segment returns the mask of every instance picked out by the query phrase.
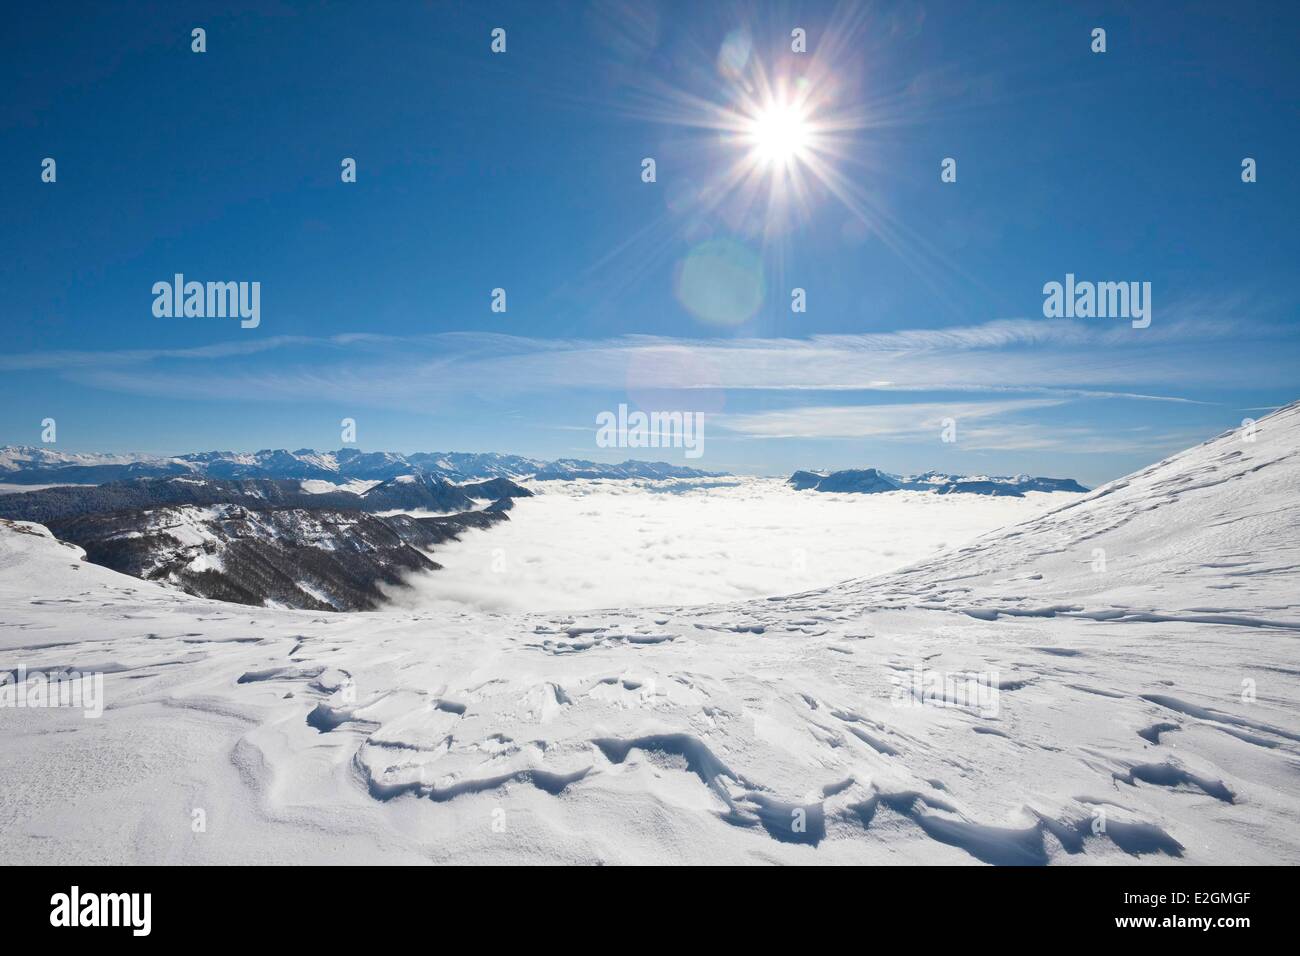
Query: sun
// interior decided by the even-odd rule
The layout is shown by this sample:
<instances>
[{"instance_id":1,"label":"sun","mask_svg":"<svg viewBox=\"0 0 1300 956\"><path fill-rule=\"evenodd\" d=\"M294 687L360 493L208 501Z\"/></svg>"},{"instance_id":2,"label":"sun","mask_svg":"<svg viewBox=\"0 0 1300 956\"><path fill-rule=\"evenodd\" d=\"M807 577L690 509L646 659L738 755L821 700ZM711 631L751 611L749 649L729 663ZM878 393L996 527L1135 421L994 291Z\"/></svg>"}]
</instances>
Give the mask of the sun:
<instances>
[{"instance_id":1,"label":"sun","mask_svg":"<svg viewBox=\"0 0 1300 956\"><path fill-rule=\"evenodd\" d=\"M753 158L764 165L783 168L791 166L796 160L806 160L813 143L813 127L805 110L796 104L773 99L768 102L753 116L747 122L745 137L751 146Z\"/></svg>"}]
</instances>

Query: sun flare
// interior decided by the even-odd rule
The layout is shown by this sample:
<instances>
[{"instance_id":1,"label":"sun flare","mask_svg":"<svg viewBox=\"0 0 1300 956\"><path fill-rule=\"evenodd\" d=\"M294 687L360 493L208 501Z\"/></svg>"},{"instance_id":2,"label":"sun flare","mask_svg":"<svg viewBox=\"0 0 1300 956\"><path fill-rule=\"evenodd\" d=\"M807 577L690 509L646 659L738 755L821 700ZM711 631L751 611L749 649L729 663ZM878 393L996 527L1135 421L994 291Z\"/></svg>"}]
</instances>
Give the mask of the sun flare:
<instances>
[{"instance_id":1,"label":"sun flare","mask_svg":"<svg viewBox=\"0 0 1300 956\"><path fill-rule=\"evenodd\" d=\"M806 112L798 105L773 100L764 106L749 122L746 137L752 147L754 158L765 165L784 167L806 157L812 143L813 131Z\"/></svg>"},{"instance_id":2,"label":"sun flare","mask_svg":"<svg viewBox=\"0 0 1300 956\"><path fill-rule=\"evenodd\" d=\"M813 56L790 58L783 53L784 43L772 52L772 67L756 47L748 29L737 27L725 36L716 59L718 82L701 92L693 85L657 78L638 90L630 114L701 133L681 141L699 149L692 158L699 175L685 189L700 200L695 225L703 217L736 233L776 241L798 224L810 221L819 205L835 203L873 230L879 218L875 197L849 169L869 165L876 158L866 135L875 122L868 105L861 101L862 67L853 39L861 40L860 25L853 19Z\"/></svg>"}]
</instances>

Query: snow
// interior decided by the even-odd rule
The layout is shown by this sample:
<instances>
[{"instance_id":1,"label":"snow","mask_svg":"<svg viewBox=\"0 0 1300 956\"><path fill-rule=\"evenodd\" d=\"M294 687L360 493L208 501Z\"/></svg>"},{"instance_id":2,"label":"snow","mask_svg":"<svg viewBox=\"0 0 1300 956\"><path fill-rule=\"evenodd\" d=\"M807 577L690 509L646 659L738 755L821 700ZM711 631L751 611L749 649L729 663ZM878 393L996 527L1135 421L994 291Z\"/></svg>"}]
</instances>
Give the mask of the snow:
<instances>
[{"instance_id":1,"label":"snow","mask_svg":"<svg viewBox=\"0 0 1300 956\"><path fill-rule=\"evenodd\" d=\"M313 465L323 470L336 472L341 469L334 453L326 452L316 452L310 449L301 449L292 453L293 457L302 462Z\"/></svg>"},{"instance_id":2,"label":"snow","mask_svg":"<svg viewBox=\"0 0 1300 956\"><path fill-rule=\"evenodd\" d=\"M317 479L308 479L300 481L300 488L304 493L313 494L323 494L338 491L344 491L359 495L384 482L378 480L370 480L358 479L345 482L333 482Z\"/></svg>"},{"instance_id":3,"label":"snow","mask_svg":"<svg viewBox=\"0 0 1300 956\"><path fill-rule=\"evenodd\" d=\"M311 597L325 605L331 606L335 606L333 598L323 590L316 587L308 581L298 580L295 583L298 588Z\"/></svg>"},{"instance_id":4,"label":"snow","mask_svg":"<svg viewBox=\"0 0 1300 956\"><path fill-rule=\"evenodd\" d=\"M259 862L1292 864L1300 862L1300 802L1293 772L1300 749L1300 670L1295 666L1300 551L1300 406L1260 419L1253 443L1233 432L1059 507L891 573L781 597L684 607L492 613L468 609L338 615L242 607L201 600L93 566L31 525L0 525L0 666L104 672L106 709L98 721L68 709L0 708L0 855L10 862L255 863ZM983 709L949 691L965 685L998 691ZM191 827L195 809L205 811L205 830Z\"/></svg>"},{"instance_id":5,"label":"snow","mask_svg":"<svg viewBox=\"0 0 1300 956\"><path fill-rule=\"evenodd\" d=\"M220 544L220 540L207 526L209 522L221 519L229 511L229 506L215 505L211 506L180 506L164 510L145 512L150 518L149 527L151 531L162 531L176 541L181 549L199 549Z\"/></svg>"}]
</instances>

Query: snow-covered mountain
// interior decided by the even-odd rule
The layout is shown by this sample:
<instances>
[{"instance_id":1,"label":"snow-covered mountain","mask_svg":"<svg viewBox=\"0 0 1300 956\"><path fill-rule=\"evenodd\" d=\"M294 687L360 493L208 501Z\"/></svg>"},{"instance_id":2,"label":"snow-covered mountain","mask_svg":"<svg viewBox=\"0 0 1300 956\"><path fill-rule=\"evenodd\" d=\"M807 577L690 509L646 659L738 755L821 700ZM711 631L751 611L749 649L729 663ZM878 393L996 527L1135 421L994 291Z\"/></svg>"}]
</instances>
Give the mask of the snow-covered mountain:
<instances>
[{"instance_id":1,"label":"snow-covered mountain","mask_svg":"<svg viewBox=\"0 0 1300 956\"><path fill-rule=\"evenodd\" d=\"M402 573L438 568L420 549L403 540L391 523L362 513L289 509L254 511L235 504L200 506L185 505L142 511L126 511L103 515L86 515L50 525L54 534L85 549L89 561L147 580L167 582L195 595L243 604L325 610L363 610L373 608L380 595L376 582L399 583Z\"/></svg>"},{"instance_id":2,"label":"snow-covered mountain","mask_svg":"<svg viewBox=\"0 0 1300 956\"><path fill-rule=\"evenodd\" d=\"M831 493L876 493L899 490L899 485L893 479L876 469L864 469L842 470L819 476L808 472L796 472L788 482L798 490L810 489ZM810 478L817 478L810 484Z\"/></svg>"},{"instance_id":3,"label":"snow-covered mountain","mask_svg":"<svg viewBox=\"0 0 1300 956\"><path fill-rule=\"evenodd\" d=\"M241 863L260 861L547 863L1299 863L1300 670L1294 661L1300 624L1300 404L1260 419L1251 436L1228 433L1031 519L892 574L805 593L723 605L523 615L460 612L344 615L238 608L191 597L88 564L37 525L0 522L0 670L102 672L109 709L96 721L73 709L3 709L0 852L8 862ZM183 822L189 807L207 806L222 838L192 834Z\"/></svg>"},{"instance_id":4,"label":"snow-covered mountain","mask_svg":"<svg viewBox=\"0 0 1300 956\"><path fill-rule=\"evenodd\" d=\"M930 471L921 475L909 476L890 476L903 490L933 490L941 494L954 493L965 493L1007 495L1021 495L1029 491L1085 493L1090 489L1069 478L1036 477L1022 474L1013 476L958 475Z\"/></svg>"},{"instance_id":5,"label":"snow-covered mountain","mask_svg":"<svg viewBox=\"0 0 1300 956\"><path fill-rule=\"evenodd\" d=\"M912 476L893 475L872 468L844 470L831 472L795 471L787 482L794 489L841 493L877 493L901 490L932 491L939 494L963 493L1020 497L1030 491L1083 493L1089 490L1072 479L1025 476L965 476L933 472Z\"/></svg>"},{"instance_id":6,"label":"snow-covered mountain","mask_svg":"<svg viewBox=\"0 0 1300 956\"><path fill-rule=\"evenodd\" d=\"M150 478L111 483L94 487L62 486L0 496L0 517L45 523L81 515L181 504L200 505L235 504L254 509L283 508L322 510L463 512L477 508L474 498L530 497L531 492L507 479L458 487L439 477L427 474L403 476L373 485L359 493L336 488L321 491L303 487L304 483L296 480L252 479L227 480L197 477Z\"/></svg>"},{"instance_id":7,"label":"snow-covered mountain","mask_svg":"<svg viewBox=\"0 0 1300 956\"><path fill-rule=\"evenodd\" d=\"M179 459L132 455L78 454L59 452L46 447L20 446L0 446L0 481L16 484L42 484L54 482L90 484L134 478L192 474L194 470L190 464Z\"/></svg>"},{"instance_id":8,"label":"snow-covered mountain","mask_svg":"<svg viewBox=\"0 0 1300 956\"><path fill-rule=\"evenodd\" d=\"M511 480L503 477L499 477L482 481L466 483L458 486L459 491L474 499L492 499L496 501L521 497L533 497L533 492Z\"/></svg>"},{"instance_id":9,"label":"snow-covered mountain","mask_svg":"<svg viewBox=\"0 0 1300 956\"><path fill-rule=\"evenodd\" d=\"M510 499L532 493L504 477L462 487L424 473L380 482L359 493L336 489L314 492L303 487L306 481L261 479L226 480L197 477L139 479L96 486L62 486L0 497L0 517L44 524L60 538L83 547L91 561L143 579L166 581L197 595L246 604L324 610L369 610L379 605L381 584L397 585L409 572L439 569L423 552L469 527L485 527L505 519ZM397 511L453 513L444 518L414 518L399 513L382 519L371 514ZM475 499L498 495L498 506L479 512Z\"/></svg>"},{"instance_id":10,"label":"snow-covered mountain","mask_svg":"<svg viewBox=\"0 0 1300 956\"><path fill-rule=\"evenodd\" d=\"M335 611L373 610L383 602L382 584L400 585L411 572L438 570L440 566L424 552L458 537L465 529L485 527L509 517L499 511L426 518L397 515L382 518L355 511L247 508L238 504L189 505L85 515L49 523L49 528L59 539L81 546L90 562L143 579L174 585L193 595L248 605Z\"/></svg>"},{"instance_id":11,"label":"snow-covered mountain","mask_svg":"<svg viewBox=\"0 0 1300 956\"><path fill-rule=\"evenodd\" d=\"M403 475L378 484L357 496L362 509L368 511L403 510L422 510L440 512L455 512L472 510L475 506L471 496L461 489L438 476L425 473L420 473L413 475Z\"/></svg>"},{"instance_id":12,"label":"snow-covered mountain","mask_svg":"<svg viewBox=\"0 0 1300 956\"><path fill-rule=\"evenodd\" d=\"M352 447L326 453L304 448L295 451L267 449L252 453L216 451L163 458L154 456L67 454L29 446L0 447L0 481L15 484L96 484L133 478L190 475L226 480L261 479L299 479L328 481L341 484L356 481L386 481L408 475L428 475L459 483L496 478L598 478L615 479L636 478L711 477L710 473L668 464L630 461L617 465L565 459L551 463L519 456L490 453L417 453L406 455L388 452L363 452Z\"/></svg>"}]
</instances>

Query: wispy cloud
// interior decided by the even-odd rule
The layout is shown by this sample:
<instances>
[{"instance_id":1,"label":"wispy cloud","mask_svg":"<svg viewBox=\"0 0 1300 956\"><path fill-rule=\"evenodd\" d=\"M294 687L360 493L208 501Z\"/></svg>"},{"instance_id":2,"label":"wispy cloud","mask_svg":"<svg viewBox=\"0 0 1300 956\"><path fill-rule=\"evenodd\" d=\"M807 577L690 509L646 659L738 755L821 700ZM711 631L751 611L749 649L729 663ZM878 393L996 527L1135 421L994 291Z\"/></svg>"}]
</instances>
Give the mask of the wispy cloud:
<instances>
[{"instance_id":1,"label":"wispy cloud","mask_svg":"<svg viewBox=\"0 0 1300 956\"><path fill-rule=\"evenodd\" d=\"M1039 451L1078 454L1098 454L1174 450L1205 438L1194 430L1154 432L1144 426L1114 428L1023 419L1033 413L1066 404L1066 399L1046 399L976 402L928 402L848 406L816 406L712 417L713 425L742 438L757 439L867 440L871 441L938 442L946 425L952 423L963 450L1010 452Z\"/></svg>"},{"instance_id":2,"label":"wispy cloud","mask_svg":"<svg viewBox=\"0 0 1300 956\"><path fill-rule=\"evenodd\" d=\"M61 350L5 355L0 355L0 371L72 370L86 367L137 366L169 360L213 360L279 350L294 345L310 345L318 340L293 336L280 336L267 338L225 342L184 349L141 349L96 351L78 350Z\"/></svg>"},{"instance_id":3,"label":"wispy cloud","mask_svg":"<svg viewBox=\"0 0 1300 956\"><path fill-rule=\"evenodd\" d=\"M992 402L917 403L845 406L815 406L756 413L727 415L715 420L725 429L755 438L809 438L936 439L948 419L965 423L1000 416L1041 409L1062 404L1062 400L1052 399Z\"/></svg>"},{"instance_id":4,"label":"wispy cloud","mask_svg":"<svg viewBox=\"0 0 1300 956\"><path fill-rule=\"evenodd\" d=\"M1106 454L1133 454L1160 455L1183 449L1207 438L1203 431L1185 429L1150 431L1143 429L1117 429L1084 425L1063 425L1056 423L1001 421L994 423L977 423L962 430L959 436L964 448L974 451L1021 452L1044 452L1097 455Z\"/></svg>"},{"instance_id":5,"label":"wispy cloud","mask_svg":"<svg viewBox=\"0 0 1300 956\"><path fill-rule=\"evenodd\" d=\"M326 337L285 336L223 343L190 349L43 352L0 357L0 370L52 370L92 387L161 397L216 399L255 393L265 400L308 401L332 394L360 403L407 408L432 399L470 395L516 395L547 391L616 390L748 390L778 392L903 392L1032 393L1064 399L1085 397L1184 402L1192 386L1261 386L1291 381L1288 360L1261 347L1248 354L1238 326L1227 320L1195 319L1136 332L1114 325L1063 320L1002 320L968 327L796 338L692 339L645 336L559 340L484 333L448 333L410 338L359 333ZM277 353L275 363L247 361L260 353Z\"/></svg>"}]
</instances>

